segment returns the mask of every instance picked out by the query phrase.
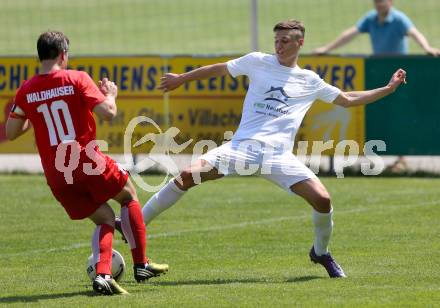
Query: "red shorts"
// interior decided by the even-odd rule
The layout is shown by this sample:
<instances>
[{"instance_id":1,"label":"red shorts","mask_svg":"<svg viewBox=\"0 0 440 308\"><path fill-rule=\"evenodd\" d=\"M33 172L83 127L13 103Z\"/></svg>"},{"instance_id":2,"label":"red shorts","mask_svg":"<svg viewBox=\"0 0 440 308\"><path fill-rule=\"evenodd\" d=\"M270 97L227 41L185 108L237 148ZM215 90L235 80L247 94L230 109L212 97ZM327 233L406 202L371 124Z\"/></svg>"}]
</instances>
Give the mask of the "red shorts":
<instances>
[{"instance_id":1,"label":"red shorts","mask_svg":"<svg viewBox=\"0 0 440 308\"><path fill-rule=\"evenodd\" d=\"M62 205L72 220L84 219L94 213L99 207L110 199L116 196L124 187L128 179L128 173L118 165L109 157L105 155L106 163L106 169L101 175L90 175L79 181L76 181L72 184L67 184L61 187L51 188L52 192L55 197Z\"/></svg>"}]
</instances>

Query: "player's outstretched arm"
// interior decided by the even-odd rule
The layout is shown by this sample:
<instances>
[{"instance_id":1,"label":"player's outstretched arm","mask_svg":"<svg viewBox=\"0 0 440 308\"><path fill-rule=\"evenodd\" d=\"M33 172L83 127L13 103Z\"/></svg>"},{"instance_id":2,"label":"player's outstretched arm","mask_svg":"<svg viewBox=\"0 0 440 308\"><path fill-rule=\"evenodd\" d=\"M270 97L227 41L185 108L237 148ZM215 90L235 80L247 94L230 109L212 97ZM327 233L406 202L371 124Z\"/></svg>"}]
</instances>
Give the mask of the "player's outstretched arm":
<instances>
[{"instance_id":1,"label":"player's outstretched arm","mask_svg":"<svg viewBox=\"0 0 440 308\"><path fill-rule=\"evenodd\" d=\"M116 116L117 110L116 104L116 100L118 89L114 82L110 81L106 78L102 79L104 80L98 82L98 87L100 90L106 97L104 101L94 107L93 112L98 115L98 117L104 120L110 121Z\"/></svg>"},{"instance_id":2,"label":"player's outstretched arm","mask_svg":"<svg viewBox=\"0 0 440 308\"><path fill-rule=\"evenodd\" d=\"M440 49L435 48L431 46L426 38L417 28L413 27L408 30L408 35L414 39L425 51L428 54L436 57L440 55Z\"/></svg>"},{"instance_id":3,"label":"player's outstretched arm","mask_svg":"<svg viewBox=\"0 0 440 308\"><path fill-rule=\"evenodd\" d=\"M186 82L196 80L207 79L213 77L218 77L223 76L228 74L227 63L218 63L216 64L204 66L186 73L180 74L168 73L164 75L161 79L160 86L157 88L166 92L171 91L177 88Z\"/></svg>"},{"instance_id":4,"label":"player's outstretched arm","mask_svg":"<svg viewBox=\"0 0 440 308\"><path fill-rule=\"evenodd\" d=\"M333 103L340 106L345 107L350 107L369 104L374 102L394 92L402 83L406 83L406 72L402 69L400 69L395 72L387 85L383 87L365 91L342 92L334 101Z\"/></svg>"},{"instance_id":5,"label":"player's outstretched arm","mask_svg":"<svg viewBox=\"0 0 440 308\"><path fill-rule=\"evenodd\" d=\"M343 32L333 41L326 45L322 47L317 48L311 52L313 53L311 54L322 55L323 55L328 53L333 50L338 48L348 43L361 32L355 27L351 27Z\"/></svg>"}]
</instances>

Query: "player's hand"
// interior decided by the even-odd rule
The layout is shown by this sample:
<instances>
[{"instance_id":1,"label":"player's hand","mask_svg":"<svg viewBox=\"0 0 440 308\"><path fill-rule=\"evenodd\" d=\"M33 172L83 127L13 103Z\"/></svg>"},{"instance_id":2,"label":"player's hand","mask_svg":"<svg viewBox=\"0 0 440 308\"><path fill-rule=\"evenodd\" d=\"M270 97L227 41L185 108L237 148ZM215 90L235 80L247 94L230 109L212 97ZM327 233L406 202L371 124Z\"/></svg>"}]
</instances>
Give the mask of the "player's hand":
<instances>
[{"instance_id":1,"label":"player's hand","mask_svg":"<svg viewBox=\"0 0 440 308\"><path fill-rule=\"evenodd\" d=\"M103 94L107 96L110 95L116 97L118 92L118 89L114 82L111 81L106 78L104 78L98 82L98 87Z\"/></svg>"},{"instance_id":2,"label":"player's hand","mask_svg":"<svg viewBox=\"0 0 440 308\"><path fill-rule=\"evenodd\" d=\"M162 90L165 92L171 91L177 88L181 85L183 84L183 82L180 74L168 73L166 73L162 78L161 76L161 81L159 86L158 89Z\"/></svg>"},{"instance_id":3,"label":"player's hand","mask_svg":"<svg viewBox=\"0 0 440 308\"><path fill-rule=\"evenodd\" d=\"M440 56L440 49L435 48L431 47L426 50L427 54L432 56L436 57Z\"/></svg>"},{"instance_id":4,"label":"player's hand","mask_svg":"<svg viewBox=\"0 0 440 308\"><path fill-rule=\"evenodd\" d=\"M393 75L391 79L388 84L388 86L392 88L393 90L397 89L398 86L403 83L406 84L406 71L405 71L402 69L398 69Z\"/></svg>"},{"instance_id":5,"label":"player's hand","mask_svg":"<svg viewBox=\"0 0 440 308\"><path fill-rule=\"evenodd\" d=\"M312 54L317 55L324 55L328 53L328 50L324 47L319 47L321 48L317 48L312 51Z\"/></svg>"}]
</instances>

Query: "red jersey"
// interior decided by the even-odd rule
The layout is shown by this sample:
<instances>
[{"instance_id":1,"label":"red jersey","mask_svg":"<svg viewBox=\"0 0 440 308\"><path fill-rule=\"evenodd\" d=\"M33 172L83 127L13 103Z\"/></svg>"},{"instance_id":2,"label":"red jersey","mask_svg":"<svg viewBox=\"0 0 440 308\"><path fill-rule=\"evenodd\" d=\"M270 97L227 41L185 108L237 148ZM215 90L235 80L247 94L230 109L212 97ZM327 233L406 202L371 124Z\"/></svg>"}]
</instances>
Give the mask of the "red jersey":
<instances>
[{"instance_id":1,"label":"red jersey","mask_svg":"<svg viewBox=\"0 0 440 308\"><path fill-rule=\"evenodd\" d=\"M105 96L101 92L87 73L73 70L59 70L49 74L37 75L22 84L18 90L15 99L15 104L22 109L34 128L35 137L42 164L48 183L51 187L58 187L66 184L64 174L56 169L55 162L57 148L60 143L67 143L75 140L80 146L80 163L73 174L75 180L83 176L82 167L83 162L93 162L85 155L84 150L87 144L96 139L96 126L92 111L95 106L105 100ZM70 159L66 156L66 162Z\"/></svg>"}]
</instances>

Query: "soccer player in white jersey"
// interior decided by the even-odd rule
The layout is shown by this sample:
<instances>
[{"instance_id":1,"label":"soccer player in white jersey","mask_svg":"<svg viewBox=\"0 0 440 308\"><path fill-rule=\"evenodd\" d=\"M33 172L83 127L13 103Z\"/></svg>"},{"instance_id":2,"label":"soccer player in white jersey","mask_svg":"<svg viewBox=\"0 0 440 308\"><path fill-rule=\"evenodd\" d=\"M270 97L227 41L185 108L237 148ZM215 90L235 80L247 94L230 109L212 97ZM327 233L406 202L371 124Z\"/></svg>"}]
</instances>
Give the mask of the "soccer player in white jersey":
<instances>
[{"instance_id":1,"label":"soccer player in white jersey","mask_svg":"<svg viewBox=\"0 0 440 308\"><path fill-rule=\"evenodd\" d=\"M292 153L295 135L307 111L315 100L319 99L325 102L347 107L363 105L374 102L394 92L402 82L405 82L406 72L401 69L396 71L387 85L383 87L367 91L344 92L322 80L317 74L309 70L301 69L297 64L299 52L304 43L305 28L301 22L293 20L277 23L273 29L275 34L275 55L253 52L239 58L223 63L205 66L183 74L166 73L159 88L168 91L174 90L186 82L231 74L234 77L246 74L251 82L244 102L241 122L232 140L215 149L208 152L173 179L152 197L142 209L146 225L159 214L173 205L191 188L201 182L218 179L226 175L238 173L236 166L257 165L261 176L290 192L302 197L312 206L312 215L315 237L310 253L311 260L324 266L330 277L345 277L345 273L328 252L328 246L333 227L333 209L329 193L314 173L298 160Z\"/></svg>"}]
</instances>

